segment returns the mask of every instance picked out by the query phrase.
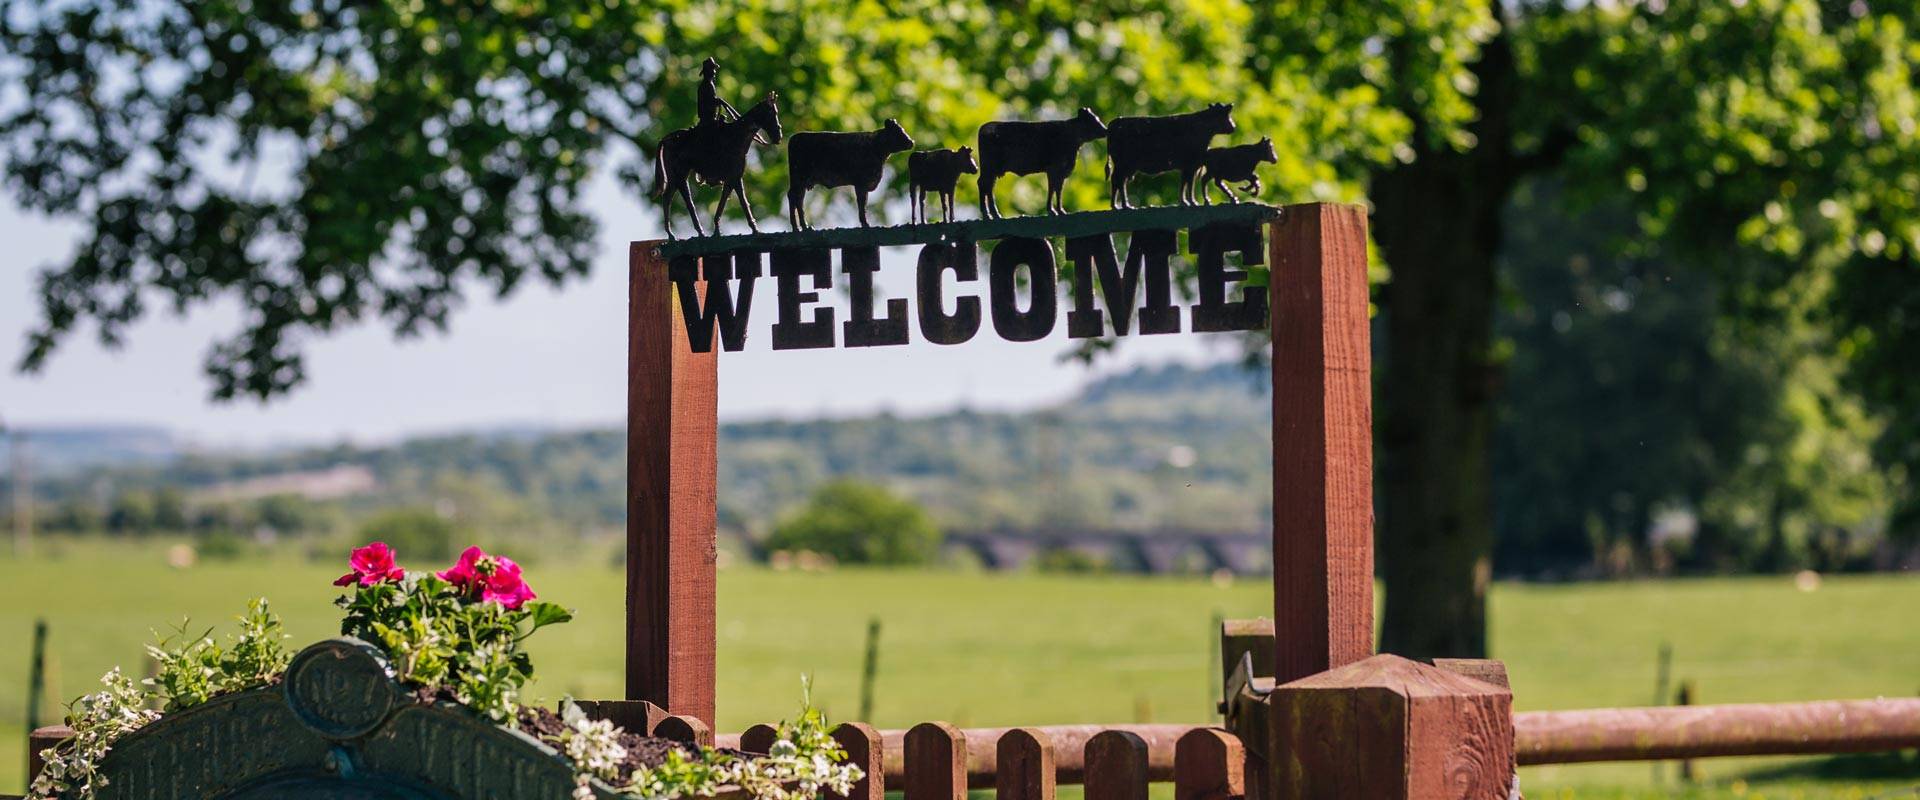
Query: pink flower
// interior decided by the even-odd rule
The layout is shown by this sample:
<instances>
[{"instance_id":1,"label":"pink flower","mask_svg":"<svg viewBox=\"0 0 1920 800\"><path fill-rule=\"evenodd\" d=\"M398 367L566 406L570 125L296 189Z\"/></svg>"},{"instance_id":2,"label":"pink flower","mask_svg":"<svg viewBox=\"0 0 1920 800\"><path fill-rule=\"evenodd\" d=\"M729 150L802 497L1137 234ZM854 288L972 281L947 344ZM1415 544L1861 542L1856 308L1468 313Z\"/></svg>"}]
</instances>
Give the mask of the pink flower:
<instances>
[{"instance_id":1,"label":"pink flower","mask_svg":"<svg viewBox=\"0 0 1920 800\"><path fill-rule=\"evenodd\" d=\"M369 586L385 581L398 581L404 578L406 572L396 564L392 548L384 542L376 541L352 551L350 558L351 572L334 581L335 586L349 586L357 583L362 586Z\"/></svg>"},{"instance_id":2,"label":"pink flower","mask_svg":"<svg viewBox=\"0 0 1920 800\"><path fill-rule=\"evenodd\" d=\"M477 589L482 600L496 602L508 609L517 609L537 596L522 578L520 567L509 557L488 555L477 546L470 546L460 556L457 564L451 569L438 573L439 577L464 590L472 591Z\"/></svg>"}]
</instances>

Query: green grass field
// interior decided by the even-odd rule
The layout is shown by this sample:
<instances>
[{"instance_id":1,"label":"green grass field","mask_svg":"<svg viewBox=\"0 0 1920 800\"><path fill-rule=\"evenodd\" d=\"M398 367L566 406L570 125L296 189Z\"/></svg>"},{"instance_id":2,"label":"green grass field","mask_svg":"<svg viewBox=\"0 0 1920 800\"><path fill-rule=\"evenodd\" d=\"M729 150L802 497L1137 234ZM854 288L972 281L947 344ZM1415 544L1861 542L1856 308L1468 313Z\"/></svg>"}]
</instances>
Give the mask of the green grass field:
<instances>
[{"instance_id":1,"label":"green grass field","mask_svg":"<svg viewBox=\"0 0 1920 800\"><path fill-rule=\"evenodd\" d=\"M1256 580L1218 586L1202 580L855 571L803 574L734 569L721 573L719 723L725 731L780 718L797 706L802 672L813 675L815 700L835 717L855 714L862 641L870 615L884 624L874 723L886 728L941 718L964 726L1093 722L1198 721L1210 718L1211 617L1270 614L1268 588ZM1647 704L1652 699L1656 653L1662 640L1673 643L1675 678L1695 681L1701 703L1915 695L1920 685L1920 576L1828 578L1816 592L1800 592L1785 577L1553 586L1497 585L1493 600L1493 648L1508 663L1520 710ZM299 644L334 633L334 567L289 560L213 563L176 571L157 551L69 543L33 561L0 560L0 644L0 793L21 786L28 641L36 616L52 625L53 693L62 700L87 690L109 666L141 670L140 645L187 615L202 625L227 622L251 596L269 595ZM1681 791L1670 777L1658 785L1647 763L1525 769L1521 782L1531 800L1564 797L1919 798L1920 766L1912 757L1840 759L1719 760L1700 763L1701 785ZM601 557L529 566L530 579L544 597L579 609L577 622L543 632L535 644L539 696L615 697L621 678L622 574Z\"/></svg>"}]
</instances>

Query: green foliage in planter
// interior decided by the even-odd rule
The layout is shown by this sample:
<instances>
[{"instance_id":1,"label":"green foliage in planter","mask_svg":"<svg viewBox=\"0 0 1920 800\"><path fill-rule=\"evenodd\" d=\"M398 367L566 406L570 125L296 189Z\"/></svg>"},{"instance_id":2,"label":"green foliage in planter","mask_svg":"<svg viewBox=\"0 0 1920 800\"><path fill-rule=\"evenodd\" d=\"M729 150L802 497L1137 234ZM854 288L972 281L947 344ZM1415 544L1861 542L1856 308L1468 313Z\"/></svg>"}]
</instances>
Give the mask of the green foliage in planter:
<instances>
[{"instance_id":1,"label":"green foliage in planter","mask_svg":"<svg viewBox=\"0 0 1920 800\"><path fill-rule=\"evenodd\" d=\"M211 630L189 638L185 621L173 635L146 649L157 665L155 676L143 682L164 702L163 710L173 711L200 704L216 695L260 685L283 673L291 657L283 643L286 638L279 618L270 612L265 597L249 601L246 613L239 618L241 630L224 645L211 638Z\"/></svg>"},{"instance_id":2,"label":"green foliage in planter","mask_svg":"<svg viewBox=\"0 0 1920 800\"><path fill-rule=\"evenodd\" d=\"M115 740L159 718L160 714L146 707L148 696L115 668L102 676L102 690L78 698L69 707L68 723L74 732L73 736L55 747L41 752L45 766L29 787L29 798L69 797L90 798L103 782L95 769Z\"/></svg>"}]
</instances>

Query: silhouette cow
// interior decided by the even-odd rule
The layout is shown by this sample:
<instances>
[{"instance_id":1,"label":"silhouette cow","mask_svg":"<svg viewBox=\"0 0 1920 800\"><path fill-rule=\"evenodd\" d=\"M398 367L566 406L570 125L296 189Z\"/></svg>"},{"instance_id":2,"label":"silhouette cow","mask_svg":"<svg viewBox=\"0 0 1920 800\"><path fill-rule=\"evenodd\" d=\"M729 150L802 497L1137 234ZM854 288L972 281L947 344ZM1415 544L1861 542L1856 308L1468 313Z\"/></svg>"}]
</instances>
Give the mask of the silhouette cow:
<instances>
[{"instance_id":1,"label":"silhouette cow","mask_svg":"<svg viewBox=\"0 0 1920 800\"><path fill-rule=\"evenodd\" d=\"M912 148L912 140L895 120L888 119L880 130L858 132L800 132L788 137L790 184L787 197L793 230L810 228L802 202L808 189L816 186L830 189L842 186L852 187L855 191L859 222L862 227L868 226L866 211L868 194L877 188L888 156Z\"/></svg>"},{"instance_id":2,"label":"silhouette cow","mask_svg":"<svg viewBox=\"0 0 1920 800\"><path fill-rule=\"evenodd\" d=\"M912 221L923 223L927 221L925 201L928 191L937 192L943 211L943 221L950 222L954 220L954 194L960 174L976 174L979 170L971 147L963 146L957 150L943 149L913 152L907 158L910 195L910 213Z\"/></svg>"},{"instance_id":3,"label":"silhouette cow","mask_svg":"<svg viewBox=\"0 0 1920 800\"><path fill-rule=\"evenodd\" d=\"M1181 178L1180 204L1197 205L1194 187L1212 137L1235 131L1230 104L1215 103L1200 111L1160 117L1124 117L1113 120L1108 132L1109 177L1111 182L1111 201L1114 208L1131 208L1126 186L1134 176L1179 171Z\"/></svg>"},{"instance_id":4,"label":"silhouette cow","mask_svg":"<svg viewBox=\"0 0 1920 800\"><path fill-rule=\"evenodd\" d=\"M1257 199L1262 187L1255 168L1262 163L1277 163L1277 156L1270 138L1263 137L1258 143L1208 149L1203 164L1204 176L1199 185L1201 201L1211 204L1207 183L1211 182L1226 194L1230 202L1236 202L1240 199L1227 184L1232 183L1246 184L1242 188Z\"/></svg>"},{"instance_id":5,"label":"silhouette cow","mask_svg":"<svg viewBox=\"0 0 1920 800\"><path fill-rule=\"evenodd\" d=\"M1048 185L1047 207L1050 214L1066 214L1061 196L1065 181L1074 169L1079 149L1087 142L1106 137L1108 128L1093 111L1083 107L1073 119L1034 122L1022 121L988 122L978 132L980 202L984 219L1001 218L993 193L994 184L998 176L1009 173L1016 176L1045 173Z\"/></svg>"}]
</instances>

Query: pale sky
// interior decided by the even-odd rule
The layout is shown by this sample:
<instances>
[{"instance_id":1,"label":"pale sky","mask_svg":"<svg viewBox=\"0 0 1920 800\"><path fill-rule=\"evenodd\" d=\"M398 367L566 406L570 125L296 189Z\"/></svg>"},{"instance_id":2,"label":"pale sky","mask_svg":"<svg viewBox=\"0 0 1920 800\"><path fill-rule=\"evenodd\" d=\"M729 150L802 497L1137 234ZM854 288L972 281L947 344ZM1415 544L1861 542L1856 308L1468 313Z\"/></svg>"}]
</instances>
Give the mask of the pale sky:
<instances>
[{"instance_id":1,"label":"pale sky","mask_svg":"<svg viewBox=\"0 0 1920 800\"><path fill-rule=\"evenodd\" d=\"M20 424L143 423L162 425L206 445L264 444L285 441L379 441L405 434L508 424L571 426L621 424L625 406L625 260L628 240L656 238L660 231L657 216L603 178L591 192L591 206L602 210L599 255L591 276L557 290L531 279L505 303L481 291L452 317L449 332L398 343L378 325L360 327L306 346L308 381L290 396L268 403L211 403L201 364L209 342L232 331L238 310L230 301L180 318L156 298L158 313L131 328L123 349L105 350L89 329L68 340L39 376L16 373L26 330L38 320L33 277L40 267L66 257L78 227L26 214L0 196L0 370L0 419ZM1238 346L1233 334L1184 334L1124 339L1117 355L1092 369L1058 360L1067 347L1064 319L1048 341L1018 344L1000 341L987 325L971 342L947 348L917 341L902 347L773 352L766 331L774 315L771 281L764 281L746 351L721 355L720 412L725 419L856 414L884 409L910 415L967 405L980 409L1030 406L1064 398L1094 374L1146 363L1226 357ZM880 286L887 297L910 296L913 283L912 249L885 250ZM785 229L778 209L761 209L765 227Z\"/></svg>"}]
</instances>

